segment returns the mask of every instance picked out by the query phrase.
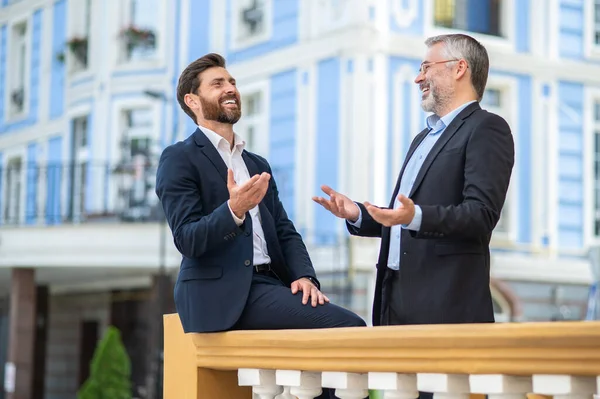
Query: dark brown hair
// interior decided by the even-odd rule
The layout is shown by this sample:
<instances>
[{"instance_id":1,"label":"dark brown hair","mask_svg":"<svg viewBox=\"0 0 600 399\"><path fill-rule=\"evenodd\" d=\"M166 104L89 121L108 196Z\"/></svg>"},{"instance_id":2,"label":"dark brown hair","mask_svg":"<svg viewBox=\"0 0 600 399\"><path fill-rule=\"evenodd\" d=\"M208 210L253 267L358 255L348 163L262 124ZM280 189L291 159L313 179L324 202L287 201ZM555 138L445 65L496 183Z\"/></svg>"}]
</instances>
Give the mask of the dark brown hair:
<instances>
[{"instance_id":1,"label":"dark brown hair","mask_svg":"<svg viewBox=\"0 0 600 399\"><path fill-rule=\"evenodd\" d=\"M226 68L226 61L221 55L214 53L209 53L189 64L180 75L177 88L177 99L184 112L197 123L195 114L193 112L185 103L184 98L186 94L192 93L197 94L201 82L200 78L200 74L209 68L218 67Z\"/></svg>"}]
</instances>

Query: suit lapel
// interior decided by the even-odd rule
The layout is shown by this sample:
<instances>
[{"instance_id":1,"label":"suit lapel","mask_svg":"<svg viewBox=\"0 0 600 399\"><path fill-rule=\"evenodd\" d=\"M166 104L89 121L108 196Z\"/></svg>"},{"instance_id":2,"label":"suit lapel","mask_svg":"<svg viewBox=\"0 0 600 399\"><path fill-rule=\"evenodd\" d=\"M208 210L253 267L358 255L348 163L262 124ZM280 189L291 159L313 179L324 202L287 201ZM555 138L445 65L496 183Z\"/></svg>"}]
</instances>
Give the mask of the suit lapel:
<instances>
[{"instance_id":1,"label":"suit lapel","mask_svg":"<svg viewBox=\"0 0 600 399\"><path fill-rule=\"evenodd\" d=\"M430 129L426 128L418 134L410 147L408 152L403 163L401 170L398 176L396 184L391 200L389 207L390 209L393 208L395 201L397 195L400 187L401 179L407 164L409 160L419 145L424 139L427 135Z\"/></svg>"},{"instance_id":2,"label":"suit lapel","mask_svg":"<svg viewBox=\"0 0 600 399\"><path fill-rule=\"evenodd\" d=\"M217 150L204 133L198 128L194 134L194 139L196 143L201 149L202 153L208 158L217 170L224 181L227 182L227 167L225 163L220 155Z\"/></svg>"},{"instance_id":3,"label":"suit lapel","mask_svg":"<svg viewBox=\"0 0 600 399\"><path fill-rule=\"evenodd\" d=\"M480 108L477 102L468 106L457 115L442 133L440 137L436 142L427 156L418 173L414 183L408 196L411 197L422 182L426 173L441 150L446 144L456 133L463 124L466 118L471 115L471 113Z\"/></svg>"}]
</instances>

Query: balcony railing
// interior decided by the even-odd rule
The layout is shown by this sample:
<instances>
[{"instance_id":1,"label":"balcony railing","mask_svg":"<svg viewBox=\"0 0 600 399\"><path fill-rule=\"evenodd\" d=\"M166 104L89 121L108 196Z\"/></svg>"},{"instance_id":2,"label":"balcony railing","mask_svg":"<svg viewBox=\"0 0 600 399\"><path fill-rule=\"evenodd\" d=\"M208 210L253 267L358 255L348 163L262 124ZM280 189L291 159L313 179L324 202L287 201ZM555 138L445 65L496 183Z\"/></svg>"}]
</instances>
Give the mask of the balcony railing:
<instances>
[{"instance_id":1,"label":"balcony railing","mask_svg":"<svg viewBox=\"0 0 600 399\"><path fill-rule=\"evenodd\" d=\"M5 226L24 225L53 225L66 223L113 222L154 222L162 219L162 210L154 190L156 170L155 166L142 163L133 163L117 165L104 162L29 164L17 162L12 166L0 168L0 223Z\"/></svg>"},{"instance_id":2,"label":"balcony railing","mask_svg":"<svg viewBox=\"0 0 600 399\"><path fill-rule=\"evenodd\" d=\"M377 390L388 398L416 398L418 391L431 392L445 399L462 399L485 393L490 399L513 398L538 395L552 395L556 398L591 398L600 389L600 322L521 323L401 326L309 330L241 331L207 334L184 334L178 316L174 314L165 316L164 399L234 398L239 399L261 398L309 399L319 395L323 387L336 389L336 395L342 399L365 398L370 390Z\"/></svg>"}]
</instances>

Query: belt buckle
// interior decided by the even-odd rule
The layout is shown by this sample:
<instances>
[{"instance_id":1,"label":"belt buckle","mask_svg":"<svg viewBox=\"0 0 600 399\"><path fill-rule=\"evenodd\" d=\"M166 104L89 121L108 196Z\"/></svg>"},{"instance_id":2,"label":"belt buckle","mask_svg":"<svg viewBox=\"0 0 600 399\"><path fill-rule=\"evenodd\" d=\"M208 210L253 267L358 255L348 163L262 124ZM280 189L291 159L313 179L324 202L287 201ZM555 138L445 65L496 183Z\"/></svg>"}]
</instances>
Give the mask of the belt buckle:
<instances>
[{"instance_id":1,"label":"belt buckle","mask_svg":"<svg viewBox=\"0 0 600 399\"><path fill-rule=\"evenodd\" d=\"M269 264L260 264L262 265L258 265L254 266L256 272L267 272L271 271L271 265Z\"/></svg>"}]
</instances>

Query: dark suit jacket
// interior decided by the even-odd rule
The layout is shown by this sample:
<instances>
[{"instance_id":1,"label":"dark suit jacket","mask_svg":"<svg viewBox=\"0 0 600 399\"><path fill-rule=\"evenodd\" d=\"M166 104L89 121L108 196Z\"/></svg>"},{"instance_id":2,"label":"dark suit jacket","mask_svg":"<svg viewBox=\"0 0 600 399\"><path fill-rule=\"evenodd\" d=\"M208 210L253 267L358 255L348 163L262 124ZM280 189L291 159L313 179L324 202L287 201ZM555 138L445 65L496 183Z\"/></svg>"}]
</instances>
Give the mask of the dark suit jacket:
<instances>
[{"instance_id":1,"label":"dark suit jacket","mask_svg":"<svg viewBox=\"0 0 600 399\"><path fill-rule=\"evenodd\" d=\"M237 226L228 207L227 168L216 149L202 131L198 130L184 141L165 148L160 158L156 181L156 192L161 202L174 238L175 245L183 257L174 292L176 308L185 332L210 332L230 329L238 320L244 308L250 289L253 273L253 245L252 220L248 212L242 226ZM287 215L279 199L275 180L272 176L266 194L259 206L261 221L273 267L283 282L288 286L296 279L307 276L317 279L304 243ZM272 173L268 162L258 155L245 151L242 155L251 176L263 172Z\"/></svg>"},{"instance_id":2,"label":"dark suit jacket","mask_svg":"<svg viewBox=\"0 0 600 399\"><path fill-rule=\"evenodd\" d=\"M504 203L514 162L514 142L509 126L501 117L481 109L478 103L473 103L460 112L444 131L431 150L418 174L409 196L422 210L422 223L419 232L402 229L401 238L400 281L401 290L391 295L401 295L402 317L409 324L494 322L494 317L489 283L490 265L489 242ZM374 221L360 203L363 218L360 230L347 224L350 234L381 238L373 312L373 325L380 325L382 297L382 281L387 265L391 230ZM408 160L429 131L425 130L415 137L410 147L389 206L392 208L400 186L400 179Z\"/></svg>"}]
</instances>

